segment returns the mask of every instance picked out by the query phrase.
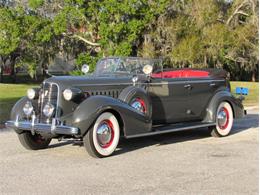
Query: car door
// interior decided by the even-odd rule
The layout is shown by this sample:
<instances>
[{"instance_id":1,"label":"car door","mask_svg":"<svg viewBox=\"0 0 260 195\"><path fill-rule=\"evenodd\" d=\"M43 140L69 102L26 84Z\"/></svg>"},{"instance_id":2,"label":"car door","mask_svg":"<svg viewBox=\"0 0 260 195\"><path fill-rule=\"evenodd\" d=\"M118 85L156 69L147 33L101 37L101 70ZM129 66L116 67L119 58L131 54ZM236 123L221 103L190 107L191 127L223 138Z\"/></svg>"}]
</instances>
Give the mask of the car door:
<instances>
[{"instance_id":1,"label":"car door","mask_svg":"<svg viewBox=\"0 0 260 195\"><path fill-rule=\"evenodd\" d=\"M149 86L148 91L152 101L153 116L152 114L154 124L171 123L181 122L186 121L187 111L187 106L186 101L187 103L189 91L186 87L187 83L187 79L183 78L157 78L152 80Z\"/></svg>"},{"instance_id":2,"label":"car door","mask_svg":"<svg viewBox=\"0 0 260 195\"><path fill-rule=\"evenodd\" d=\"M191 120L195 121L203 120L204 116L206 112L206 108L211 98L214 94L214 92L218 86L218 83L209 78L189 78L189 80L186 85L189 85L187 100L186 104L189 109L189 114L187 117Z\"/></svg>"}]
</instances>

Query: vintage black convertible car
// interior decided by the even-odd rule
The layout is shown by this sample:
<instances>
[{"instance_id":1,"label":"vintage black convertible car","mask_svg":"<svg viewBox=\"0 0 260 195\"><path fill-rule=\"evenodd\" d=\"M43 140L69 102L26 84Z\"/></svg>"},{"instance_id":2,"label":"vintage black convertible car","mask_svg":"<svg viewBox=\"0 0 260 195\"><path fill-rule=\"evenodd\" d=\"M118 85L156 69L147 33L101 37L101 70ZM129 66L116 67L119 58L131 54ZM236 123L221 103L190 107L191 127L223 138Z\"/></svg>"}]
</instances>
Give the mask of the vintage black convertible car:
<instances>
[{"instance_id":1,"label":"vintage black convertible car","mask_svg":"<svg viewBox=\"0 0 260 195\"><path fill-rule=\"evenodd\" d=\"M95 73L83 76L54 76L47 79L42 83L41 87L28 90L27 95L18 101L13 108L11 114L11 120L6 122L6 126L15 130L21 143L25 148L34 150L47 148L52 138L62 139L67 138L83 139L84 145L91 156L98 157L105 157L110 155L116 150L120 137L131 138L206 127L210 129L212 135L218 137L225 136L230 133L234 119L244 116L244 110L241 99L238 99L231 95L229 82L225 70L168 69L164 68L161 60L131 57L125 58L111 57L102 59L97 63ZM85 64L82 70L86 73L89 67Z\"/></svg>"}]
</instances>

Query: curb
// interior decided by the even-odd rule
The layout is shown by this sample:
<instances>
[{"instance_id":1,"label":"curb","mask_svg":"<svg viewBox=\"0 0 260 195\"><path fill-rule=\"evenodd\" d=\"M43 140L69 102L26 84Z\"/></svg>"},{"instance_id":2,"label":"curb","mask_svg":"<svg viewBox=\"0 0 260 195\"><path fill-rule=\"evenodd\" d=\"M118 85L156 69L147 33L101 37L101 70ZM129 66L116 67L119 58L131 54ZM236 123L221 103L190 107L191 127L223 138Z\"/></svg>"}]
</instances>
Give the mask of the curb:
<instances>
[{"instance_id":1,"label":"curb","mask_svg":"<svg viewBox=\"0 0 260 195\"><path fill-rule=\"evenodd\" d=\"M244 109L247 110L252 110L259 109L259 106L245 106Z\"/></svg>"}]
</instances>

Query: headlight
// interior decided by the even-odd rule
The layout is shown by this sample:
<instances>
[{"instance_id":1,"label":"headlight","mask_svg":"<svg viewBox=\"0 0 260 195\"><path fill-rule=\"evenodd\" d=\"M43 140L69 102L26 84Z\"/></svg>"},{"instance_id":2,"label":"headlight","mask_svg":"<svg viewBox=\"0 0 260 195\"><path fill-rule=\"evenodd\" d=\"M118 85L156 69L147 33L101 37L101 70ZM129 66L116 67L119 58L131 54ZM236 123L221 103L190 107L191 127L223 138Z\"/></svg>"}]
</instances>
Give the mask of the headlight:
<instances>
[{"instance_id":1,"label":"headlight","mask_svg":"<svg viewBox=\"0 0 260 195\"><path fill-rule=\"evenodd\" d=\"M24 106L23 109L23 111L27 117L31 115L33 111L33 107L31 102L29 101L27 101Z\"/></svg>"},{"instance_id":2,"label":"headlight","mask_svg":"<svg viewBox=\"0 0 260 195\"><path fill-rule=\"evenodd\" d=\"M52 104L48 103L44 106L43 111L44 115L47 117L51 117L53 113L55 108L54 107Z\"/></svg>"},{"instance_id":3,"label":"headlight","mask_svg":"<svg viewBox=\"0 0 260 195\"><path fill-rule=\"evenodd\" d=\"M76 101L83 99L81 98L85 96L84 95L80 89L76 88L67 88L69 89L65 89L63 92L63 96L65 100L69 101L73 100L72 101L78 102Z\"/></svg>"},{"instance_id":4,"label":"headlight","mask_svg":"<svg viewBox=\"0 0 260 195\"><path fill-rule=\"evenodd\" d=\"M33 89L28 89L27 92L27 97L32 100L33 99L37 98L39 94L39 89L35 88L36 89L31 88Z\"/></svg>"},{"instance_id":5,"label":"headlight","mask_svg":"<svg viewBox=\"0 0 260 195\"><path fill-rule=\"evenodd\" d=\"M73 95L73 93L71 89L65 89L63 92L64 99L68 101L70 101L72 99Z\"/></svg>"}]
</instances>

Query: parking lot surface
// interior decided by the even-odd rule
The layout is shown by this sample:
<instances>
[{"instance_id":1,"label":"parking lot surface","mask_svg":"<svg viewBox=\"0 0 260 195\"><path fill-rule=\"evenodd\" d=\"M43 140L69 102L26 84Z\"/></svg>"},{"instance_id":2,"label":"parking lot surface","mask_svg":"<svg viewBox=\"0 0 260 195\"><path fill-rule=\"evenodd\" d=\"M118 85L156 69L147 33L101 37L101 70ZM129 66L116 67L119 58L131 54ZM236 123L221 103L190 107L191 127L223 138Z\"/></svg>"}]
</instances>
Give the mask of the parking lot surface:
<instances>
[{"instance_id":1,"label":"parking lot surface","mask_svg":"<svg viewBox=\"0 0 260 195\"><path fill-rule=\"evenodd\" d=\"M23 194L78 194L258 194L258 135L259 129L258 110L249 110L248 116L235 122L232 134L224 138L214 138L209 136L209 132L205 129L194 130L128 140L122 140L115 154L109 158L95 159L89 156L80 142L65 141L59 142L54 139L48 149L39 151L28 151L21 146L15 133L5 129L0 132L0 194L18 193Z\"/></svg>"}]
</instances>

